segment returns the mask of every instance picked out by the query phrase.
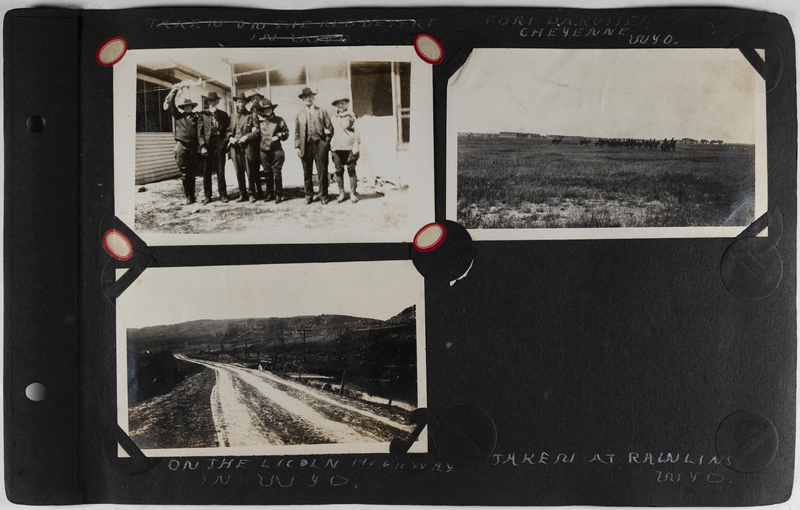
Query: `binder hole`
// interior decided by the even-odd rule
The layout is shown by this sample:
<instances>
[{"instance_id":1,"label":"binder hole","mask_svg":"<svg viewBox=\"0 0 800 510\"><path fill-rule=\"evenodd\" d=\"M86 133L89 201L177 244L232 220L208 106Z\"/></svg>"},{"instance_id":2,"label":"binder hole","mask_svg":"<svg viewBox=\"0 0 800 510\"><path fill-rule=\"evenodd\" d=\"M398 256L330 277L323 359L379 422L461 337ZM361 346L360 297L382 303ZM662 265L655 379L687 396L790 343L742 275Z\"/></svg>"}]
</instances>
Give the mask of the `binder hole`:
<instances>
[{"instance_id":1,"label":"binder hole","mask_svg":"<svg viewBox=\"0 0 800 510\"><path fill-rule=\"evenodd\" d=\"M43 117L34 114L29 117L26 121L26 127L30 133L39 133L43 131L45 127L45 120Z\"/></svg>"},{"instance_id":2,"label":"binder hole","mask_svg":"<svg viewBox=\"0 0 800 510\"><path fill-rule=\"evenodd\" d=\"M45 386L41 383L35 382L28 385L25 391L26 396L32 401L36 402L44 400L46 396L47 391Z\"/></svg>"}]
</instances>

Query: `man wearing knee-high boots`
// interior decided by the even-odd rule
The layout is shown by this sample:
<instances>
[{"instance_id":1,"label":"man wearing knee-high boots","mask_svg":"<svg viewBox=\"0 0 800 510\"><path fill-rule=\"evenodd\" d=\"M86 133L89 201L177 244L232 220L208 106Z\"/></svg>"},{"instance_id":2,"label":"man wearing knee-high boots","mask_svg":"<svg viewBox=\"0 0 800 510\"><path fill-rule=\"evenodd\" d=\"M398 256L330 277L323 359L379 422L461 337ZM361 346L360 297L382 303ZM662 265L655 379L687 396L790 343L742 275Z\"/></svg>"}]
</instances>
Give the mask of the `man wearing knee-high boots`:
<instances>
[{"instance_id":1,"label":"man wearing knee-high boots","mask_svg":"<svg viewBox=\"0 0 800 510\"><path fill-rule=\"evenodd\" d=\"M347 167L350 189L350 199L352 203L357 203L359 199L356 193L357 184L356 165L359 155L359 138L355 128L356 117L348 108L349 98L343 98L332 102L333 106L337 107L337 112L331 117L334 128L334 133L331 143L331 154L335 167L335 178L339 193L337 201L342 203L346 198L344 183L344 168Z\"/></svg>"},{"instance_id":2,"label":"man wearing knee-high boots","mask_svg":"<svg viewBox=\"0 0 800 510\"><path fill-rule=\"evenodd\" d=\"M176 142L174 152L175 160L182 177L182 184L186 202L186 206L196 202L195 193L195 176L198 160L198 128L197 114L192 111L197 104L186 97L181 105L176 106L175 100L179 87L174 86L165 99L163 109L169 111L175 122L174 138Z\"/></svg>"},{"instance_id":3,"label":"man wearing knee-high boots","mask_svg":"<svg viewBox=\"0 0 800 510\"><path fill-rule=\"evenodd\" d=\"M283 118L275 115L273 110L278 106L265 98L258 110L257 120L260 133L260 152L261 162L266 174L266 202L275 199L276 205L283 200L282 177L282 169L285 159L285 155L281 142L287 140L289 135L289 130Z\"/></svg>"}]
</instances>

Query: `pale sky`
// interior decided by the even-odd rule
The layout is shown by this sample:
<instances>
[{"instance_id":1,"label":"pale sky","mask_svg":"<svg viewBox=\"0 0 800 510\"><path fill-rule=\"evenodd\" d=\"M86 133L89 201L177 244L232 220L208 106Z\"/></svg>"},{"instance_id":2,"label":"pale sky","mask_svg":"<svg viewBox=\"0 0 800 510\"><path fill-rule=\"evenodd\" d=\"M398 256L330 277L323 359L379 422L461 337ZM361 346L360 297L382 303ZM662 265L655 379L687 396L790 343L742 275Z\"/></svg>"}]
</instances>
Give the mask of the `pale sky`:
<instances>
[{"instance_id":1,"label":"pale sky","mask_svg":"<svg viewBox=\"0 0 800 510\"><path fill-rule=\"evenodd\" d=\"M765 101L764 81L737 49L638 49L616 50L514 49L475 49L460 74L452 76L448 93L448 129L460 132L488 132L511 131L596 137L671 138L719 139L732 143L755 143L755 100Z\"/></svg>"},{"instance_id":2,"label":"pale sky","mask_svg":"<svg viewBox=\"0 0 800 510\"><path fill-rule=\"evenodd\" d=\"M382 261L374 262L259 265L247 266L216 266L146 269L117 300L117 316L121 326L131 328L178 323L202 319L225 319L299 316L304 315L338 314L386 320L414 304L424 305L424 280L410 261Z\"/></svg>"}]
</instances>

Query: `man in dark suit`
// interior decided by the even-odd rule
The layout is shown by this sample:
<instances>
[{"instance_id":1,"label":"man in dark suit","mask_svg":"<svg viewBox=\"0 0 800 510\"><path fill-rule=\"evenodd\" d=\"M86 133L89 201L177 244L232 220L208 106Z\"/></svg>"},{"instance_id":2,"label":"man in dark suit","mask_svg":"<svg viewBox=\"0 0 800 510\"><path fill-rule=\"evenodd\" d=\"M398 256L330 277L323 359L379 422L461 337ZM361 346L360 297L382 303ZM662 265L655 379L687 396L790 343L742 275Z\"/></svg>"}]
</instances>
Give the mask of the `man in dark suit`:
<instances>
[{"instance_id":1,"label":"man in dark suit","mask_svg":"<svg viewBox=\"0 0 800 510\"><path fill-rule=\"evenodd\" d=\"M175 122L174 138L176 142L174 154L178 168L182 176L182 182L187 206L195 202L195 175L197 166L198 134L202 128L198 126L197 114L192 111L197 104L188 98L178 107L175 103L175 98L180 87L174 85L165 99L163 109L169 111Z\"/></svg>"},{"instance_id":2,"label":"man in dark suit","mask_svg":"<svg viewBox=\"0 0 800 510\"><path fill-rule=\"evenodd\" d=\"M247 170L249 185L249 191L251 195L255 195L256 200L262 198L262 181L259 169L261 162L260 145L261 139L259 127L259 121L257 117L257 111L261 104L263 99L262 95L255 90L251 95L247 96L247 103L246 107L251 117L252 129L251 137L245 148L245 152L247 163Z\"/></svg>"},{"instance_id":3,"label":"man in dark suit","mask_svg":"<svg viewBox=\"0 0 800 510\"><path fill-rule=\"evenodd\" d=\"M243 93L239 92L233 97L236 106L236 110L231 117L230 125L228 131L227 136L229 140L229 151L230 159L233 161L239 188L240 196L235 202L243 202L248 200L248 194L245 174L247 170L246 149L248 143L253 135L252 130L253 126L250 114L245 107L247 100ZM255 202L256 198L250 193L249 198L250 202ZM254 176L250 175L251 188L254 183Z\"/></svg>"},{"instance_id":4,"label":"man in dark suit","mask_svg":"<svg viewBox=\"0 0 800 510\"><path fill-rule=\"evenodd\" d=\"M205 166L203 174L203 182L205 198L203 204L211 203L212 197L212 173L216 170L219 196L222 202L228 202L225 175L225 157L227 140L226 135L230 125L230 118L227 113L217 108L220 98L214 90L207 97L208 105L208 110L200 112L198 126L199 154L205 158Z\"/></svg>"},{"instance_id":5,"label":"man in dark suit","mask_svg":"<svg viewBox=\"0 0 800 510\"><path fill-rule=\"evenodd\" d=\"M295 146L297 154L301 159L304 175L304 189L306 205L313 201L313 165L316 165L317 172L319 179L319 195L321 204L327 204L328 182L328 153L333 132L333 127L327 112L314 105L314 99L315 93L306 86L298 97L303 100L304 106L295 118Z\"/></svg>"}]
</instances>

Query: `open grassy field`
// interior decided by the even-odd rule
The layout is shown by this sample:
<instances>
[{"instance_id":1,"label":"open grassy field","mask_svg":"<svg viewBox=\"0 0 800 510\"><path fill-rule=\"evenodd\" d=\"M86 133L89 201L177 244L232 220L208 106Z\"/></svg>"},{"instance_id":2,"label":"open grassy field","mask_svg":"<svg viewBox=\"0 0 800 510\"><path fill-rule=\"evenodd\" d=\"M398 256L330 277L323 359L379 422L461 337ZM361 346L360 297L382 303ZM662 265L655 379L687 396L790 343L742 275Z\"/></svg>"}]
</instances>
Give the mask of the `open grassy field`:
<instances>
[{"instance_id":1,"label":"open grassy field","mask_svg":"<svg viewBox=\"0 0 800 510\"><path fill-rule=\"evenodd\" d=\"M657 150L600 147L579 145L577 141L564 140L559 146L543 139L485 137L476 135L458 137L457 220L468 228L577 228L606 227L664 227L746 225L754 221L755 171L755 147L751 145L678 145L674 153Z\"/></svg>"}]
</instances>

